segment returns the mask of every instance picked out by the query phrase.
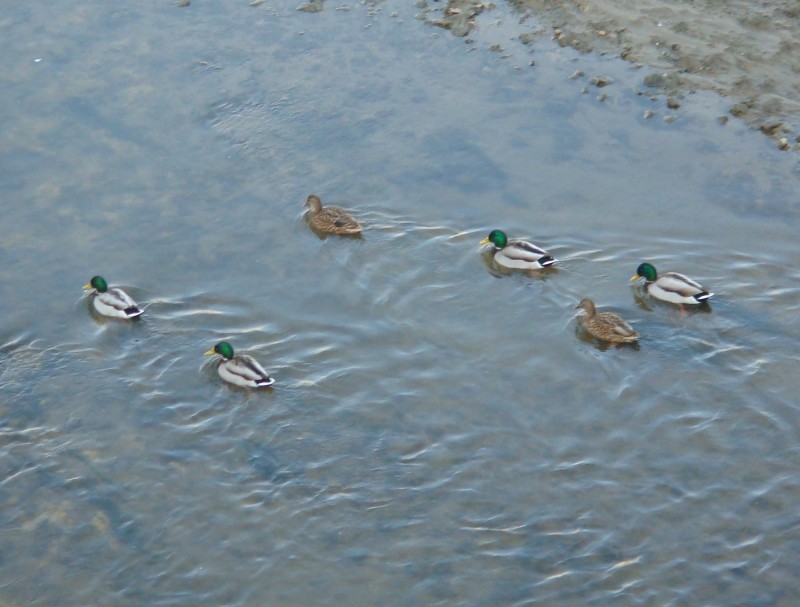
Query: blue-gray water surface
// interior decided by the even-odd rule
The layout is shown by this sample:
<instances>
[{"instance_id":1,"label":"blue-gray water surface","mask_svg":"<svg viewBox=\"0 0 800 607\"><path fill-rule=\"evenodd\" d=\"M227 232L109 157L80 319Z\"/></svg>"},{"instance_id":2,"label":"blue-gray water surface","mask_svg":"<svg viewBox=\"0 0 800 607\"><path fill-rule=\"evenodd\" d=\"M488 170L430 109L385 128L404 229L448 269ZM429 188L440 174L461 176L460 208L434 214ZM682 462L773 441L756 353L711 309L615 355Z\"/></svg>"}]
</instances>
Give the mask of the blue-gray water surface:
<instances>
[{"instance_id":1,"label":"blue-gray water surface","mask_svg":"<svg viewBox=\"0 0 800 607\"><path fill-rule=\"evenodd\" d=\"M296 4L231 2L44 3L37 0L6 5L0 23L2 129L0 133L0 309L0 606L59 605L238 606L287 605L796 605L800 596L799 349L798 159L735 121L718 124L726 102L708 94L687 94L675 112L637 86L644 68L543 43L529 49L514 39L515 17L502 7L484 14L470 44L424 23L403 3L329 5L316 14L296 11ZM686 311L651 300L627 280L644 259L693 276L716 292L710 308ZM492 227L533 239L561 260L556 270L538 276L501 272L477 246ZM273 389L253 392L225 386L204 352L222 338L259 359L277 380ZM642 335L638 347L604 347L581 332L573 308L584 295L627 318ZM312 192L351 209L367 227L363 239L319 238L304 223L302 202ZM146 308L141 322L104 321L92 314L80 287L96 273L123 287ZM588 80L599 73L615 80L601 91Z\"/></svg>"}]
</instances>

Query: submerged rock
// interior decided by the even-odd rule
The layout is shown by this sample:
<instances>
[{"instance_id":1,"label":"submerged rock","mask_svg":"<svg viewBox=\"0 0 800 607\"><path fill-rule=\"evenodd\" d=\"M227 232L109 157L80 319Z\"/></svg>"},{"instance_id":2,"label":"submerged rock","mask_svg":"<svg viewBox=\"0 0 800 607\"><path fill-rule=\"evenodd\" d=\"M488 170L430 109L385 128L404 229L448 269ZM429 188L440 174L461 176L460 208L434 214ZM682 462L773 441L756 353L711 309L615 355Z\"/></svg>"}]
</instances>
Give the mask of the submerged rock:
<instances>
[{"instance_id":1,"label":"submerged rock","mask_svg":"<svg viewBox=\"0 0 800 607\"><path fill-rule=\"evenodd\" d=\"M449 0L446 7L442 11L442 16L438 18L430 19L425 18L427 22L435 26L450 30L452 34L458 37L463 37L467 36L475 25L474 18L480 14L485 10L494 8L494 4L488 4L467 0Z\"/></svg>"},{"instance_id":2,"label":"submerged rock","mask_svg":"<svg viewBox=\"0 0 800 607\"><path fill-rule=\"evenodd\" d=\"M302 4L295 9L302 12L312 13L321 12L324 8L323 4L323 0L312 0Z\"/></svg>"},{"instance_id":3,"label":"submerged rock","mask_svg":"<svg viewBox=\"0 0 800 607\"><path fill-rule=\"evenodd\" d=\"M590 78L589 82L599 88L605 87L613 84L614 80L607 76L598 75Z\"/></svg>"},{"instance_id":4,"label":"submerged rock","mask_svg":"<svg viewBox=\"0 0 800 607\"><path fill-rule=\"evenodd\" d=\"M552 38L562 47L571 47L580 51L615 55L629 62L649 66L660 72L646 76L644 84L660 90L670 96L677 96L693 89L709 90L732 99L732 114L758 129L763 122L779 121L796 125L800 124L800 106L797 102L797 92L800 87L800 72L797 59L800 55L800 11L787 8L787 2L761 2L701 0L617 4L613 3L557 2L550 0L508 0L526 20L536 23L529 32L543 38L552 32ZM778 131L764 133L778 143L783 135Z\"/></svg>"},{"instance_id":5,"label":"submerged rock","mask_svg":"<svg viewBox=\"0 0 800 607\"><path fill-rule=\"evenodd\" d=\"M644 78L644 85L649 87L661 89L669 93L673 93L679 91L683 84L681 77L677 74L670 72L665 73L658 73L650 74Z\"/></svg>"}]
</instances>

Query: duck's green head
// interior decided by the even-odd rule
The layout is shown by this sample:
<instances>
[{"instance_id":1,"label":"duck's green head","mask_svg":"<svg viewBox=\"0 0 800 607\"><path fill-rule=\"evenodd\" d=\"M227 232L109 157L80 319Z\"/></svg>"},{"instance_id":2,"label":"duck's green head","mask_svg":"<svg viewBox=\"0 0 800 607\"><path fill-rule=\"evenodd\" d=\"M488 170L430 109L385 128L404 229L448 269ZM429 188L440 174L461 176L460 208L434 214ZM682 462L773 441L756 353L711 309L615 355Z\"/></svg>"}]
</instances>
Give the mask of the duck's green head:
<instances>
[{"instance_id":1,"label":"duck's green head","mask_svg":"<svg viewBox=\"0 0 800 607\"><path fill-rule=\"evenodd\" d=\"M508 238L504 232L500 230L492 230L487 237L480 242L481 245L489 244L489 243L493 244L496 248L502 248L506 246L508 242Z\"/></svg>"},{"instance_id":2,"label":"duck's green head","mask_svg":"<svg viewBox=\"0 0 800 607\"><path fill-rule=\"evenodd\" d=\"M234 354L234 351L231 345L227 341L222 341L217 344L211 349L204 353L204 355L209 355L218 354L227 360L233 358Z\"/></svg>"},{"instance_id":3,"label":"duck's green head","mask_svg":"<svg viewBox=\"0 0 800 607\"><path fill-rule=\"evenodd\" d=\"M105 293L108 288L107 282L100 276L95 276L82 288L87 289L94 289L100 293Z\"/></svg>"},{"instance_id":4,"label":"duck's green head","mask_svg":"<svg viewBox=\"0 0 800 607\"><path fill-rule=\"evenodd\" d=\"M657 278L657 272L655 268L652 264L646 262L640 264L637 269L635 274L630 280L635 280L639 278L644 278L648 282L654 282Z\"/></svg>"}]
</instances>

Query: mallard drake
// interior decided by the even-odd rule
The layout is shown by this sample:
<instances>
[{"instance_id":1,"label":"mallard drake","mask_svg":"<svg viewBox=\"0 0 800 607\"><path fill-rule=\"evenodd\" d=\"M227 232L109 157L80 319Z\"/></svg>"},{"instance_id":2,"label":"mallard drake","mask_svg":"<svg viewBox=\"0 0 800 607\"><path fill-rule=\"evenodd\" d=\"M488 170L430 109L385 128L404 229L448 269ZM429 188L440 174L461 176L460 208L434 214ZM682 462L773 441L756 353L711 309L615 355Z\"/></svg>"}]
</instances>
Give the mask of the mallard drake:
<instances>
[{"instance_id":1,"label":"mallard drake","mask_svg":"<svg viewBox=\"0 0 800 607\"><path fill-rule=\"evenodd\" d=\"M120 288L116 287L109 288L105 279L100 276L94 276L82 289L92 289L93 299L93 307L100 314L104 316L127 319L132 319L140 316L143 312L132 298L124 291Z\"/></svg>"},{"instance_id":2,"label":"mallard drake","mask_svg":"<svg viewBox=\"0 0 800 607\"><path fill-rule=\"evenodd\" d=\"M222 341L217 344L211 349L204 353L204 355L212 355L217 354L221 356L217 370L220 377L224 380L237 386L257 388L273 385L274 380L260 364L252 357L248 355L234 355L233 347L228 342Z\"/></svg>"},{"instance_id":3,"label":"mallard drake","mask_svg":"<svg viewBox=\"0 0 800 607\"><path fill-rule=\"evenodd\" d=\"M643 277L647 292L655 298L672 303L697 305L706 301L714 295L695 281L682 274L674 272L668 272L659 276L654 265L645 262L640 264L630 280L634 281Z\"/></svg>"},{"instance_id":4,"label":"mallard drake","mask_svg":"<svg viewBox=\"0 0 800 607\"><path fill-rule=\"evenodd\" d=\"M318 231L323 233L343 235L359 235L362 231L362 227L348 212L341 208L336 206L329 206L323 207L320 199L317 195L311 194L308 197L304 205L310 208L307 214L309 223L311 227Z\"/></svg>"},{"instance_id":5,"label":"mallard drake","mask_svg":"<svg viewBox=\"0 0 800 607\"><path fill-rule=\"evenodd\" d=\"M636 341L639 335L628 323L619 316L610 312L596 312L595 303L589 298L583 298L575 309L582 309L581 320L586 331L597 339L615 343L630 343Z\"/></svg>"},{"instance_id":6,"label":"mallard drake","mask_svg":"<svg viewBox=\"0 0 800 607\"><path fill-rule=\"evenodd\" d=\"M493 248L493 258L499 265L507 268L516 269L534 270L546 268L554 264L558 261L546 251L529 242L518 239L509 240L506 234L500 230L492 230L487 237L480 241L481 245L491 244Z\"/></svg>"}]
</instances>

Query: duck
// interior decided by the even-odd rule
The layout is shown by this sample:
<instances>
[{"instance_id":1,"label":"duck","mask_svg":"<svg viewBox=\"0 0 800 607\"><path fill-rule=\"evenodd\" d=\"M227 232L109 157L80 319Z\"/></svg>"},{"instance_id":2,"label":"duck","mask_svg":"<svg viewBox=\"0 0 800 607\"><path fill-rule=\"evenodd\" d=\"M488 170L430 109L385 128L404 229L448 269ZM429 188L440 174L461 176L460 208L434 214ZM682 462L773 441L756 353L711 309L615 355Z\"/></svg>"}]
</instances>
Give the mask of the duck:
<instances>
[{"instance_id":1,"label":"duck","mask_svg":"<svg viewBox=\"0 0 800 607\"><path fill-rule=\"evenodd\" d=\"M217 369L219 376L227 382L238 386L256 388L271 386L275 381L260 364L251 356L242 354L234 355L233 347L227 341L221 341L203 355L217 355L221 357Z\"/></svg>"},{"instance_id":2,"label":"duck","mask_svg":"<svg viewBox=\"0 0 800 607\"><path fill-rule=\"evenodd\" d=\"M328 234L347 235L360 235L363 229L360 223L353 218L348 212L339 207L330 205L323 207L321 200L318 195L312 194L307 197L305 204L309 209L307 214L309 223L311 227L320 232Z\"/></svg>"},{"instance_id":3,"label":"duck","mask_svg":"<svg viewBox=\"0 0 800 607\"><path fill-rule=\"evenodd\" d=\"M654 297L661 300L682 305L684 304L695 305L702 304L714 295L694 280L682 274L674 272L667 272L659 276L655 267L651 264L646 262L640 264L630 281L634 281L643 277L647 292Z\"/></svg>"},{"instance_id":4,"label":"duck","mask_svg":"<svg viewBox=\"0 0 800 607\"><path fill-rule=\"evenodd\" d=\"M493 258L500 266L511 269L537 270L549 267L557 263L556 259L546 251L527 241L519 239L509 239L503 231L495 229L491 231L487 237L480 241L480 246L491 244L493 249Z\"/></svg>"},{"instance_id":5,"label":"duck","mask_svg":"<svg viewBox=\"0 0 800 607\"><path fill-rule=\"evenodd\" d=\"M639 334L624 320L619 316L611 312L597 312L594 302L589 298L583 298L575 308L582 310L581 319L583 326L588 333L600 340L615 343L633 343L639 338Z\"/></svg>"},{"instance_id":6,"label":"duck","mask_svg":"<svg viewBox=\"0 0 800 607\"><path fill-rule=\"evenodd\" d=\"M109 287L105 279L100 276L95 276L82 288L91 290L93 296L93 306L96 312L103 316L126 319L133 319L142 315L143 311L133 299L123 290L117 287Z\"/></svg>"}]
</instances>

